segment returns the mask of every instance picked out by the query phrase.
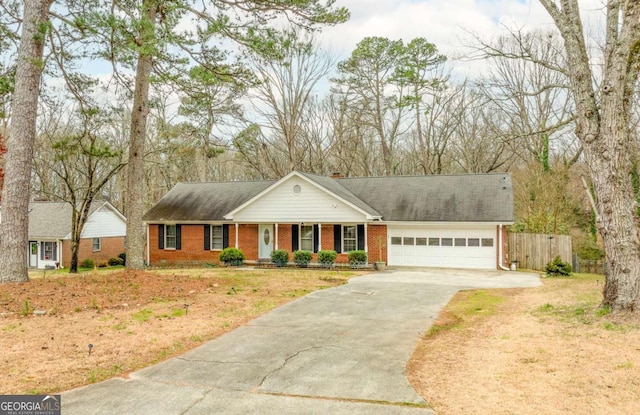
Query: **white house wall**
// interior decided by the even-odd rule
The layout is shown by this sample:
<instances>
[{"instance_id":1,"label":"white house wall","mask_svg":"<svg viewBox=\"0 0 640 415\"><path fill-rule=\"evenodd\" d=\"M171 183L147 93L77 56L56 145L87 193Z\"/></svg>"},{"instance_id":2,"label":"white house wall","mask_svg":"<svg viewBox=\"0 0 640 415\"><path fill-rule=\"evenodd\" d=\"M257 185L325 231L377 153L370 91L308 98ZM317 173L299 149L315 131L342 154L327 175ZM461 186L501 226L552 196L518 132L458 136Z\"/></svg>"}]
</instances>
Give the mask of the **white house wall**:
<instances>
[{"instance_id":1,"label":"white house wall","mask_svg":"<svg viewBox=\"0 0 640 415\"><path fill-rule=\"evenodd\" d=\"M103 207L95 211L88 219L81 236L83 238L94 238L125 236L126 234L126 222L124 221L114 212L109 208L103 205Z\"/></svg>"},{"instance_id":2,"label":"white house wall","mask_svg":"<svg viewBox=\"0 0 640 415\"><path fill-rule=\"evenodd\" d=\"M308 222L316 223L320 222L329 223L361 222L365 220L365 214L336 198L332 195L299 177L293 176L234 214L233 221L238 222L281 222L285 223ZM299 193L294 192L295 186L299 186Z\"/></svg>"}]
</instances>

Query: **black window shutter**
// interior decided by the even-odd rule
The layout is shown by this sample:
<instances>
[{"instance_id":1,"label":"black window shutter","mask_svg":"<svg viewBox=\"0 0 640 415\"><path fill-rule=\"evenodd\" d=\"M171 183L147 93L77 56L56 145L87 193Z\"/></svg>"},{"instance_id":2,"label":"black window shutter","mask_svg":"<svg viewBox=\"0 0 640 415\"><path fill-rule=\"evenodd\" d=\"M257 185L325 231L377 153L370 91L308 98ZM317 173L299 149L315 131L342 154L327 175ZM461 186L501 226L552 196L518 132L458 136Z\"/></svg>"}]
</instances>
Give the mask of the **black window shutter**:
<instances>
[{"instance_id":1,"label":"black window shutter","mask_svg":"<svg viewBox=\"0 0 640 415\"><path fill-rule=\"evenodd\" d=\"M210 250L211 246L211 226L209 225L203 225L204 227L204 250Z\"/></svg>"},{"instance_id":2,"label":"black window shutter","mask_svg":"<svg viewBox=\"0 0 640 415\"><path fill-rule=\"evenodd\" d=\"M357 227L357 249L360 250L364 250L365 242L364 244L365 234L364 230L365 232L364 224L358 224Z\"/></svg>"},{"instance_id":3,"label":"black window shutter","mask_svg":"<svg viewBox=\"0 0 640 415\"><path fill-rule=\"evenodd\" d=\"M299 249L299 225L295 224L293 225L292 226L292 251L295 251Z\"/></svg>"},{"instance_id":4,"label":"black window shutter","mask_svg":"<svg viewBox=\"0 0 640 415\"><path fill-rule=\"evenodd\" d=\"M160 224L159 226L158 224L158 248L160 249L164 249L164 236L165 226L164 224Z\"/></svg>"},{"instance_id":5,"label":"black window shutter","mask_svg":"<svg viewBox=\"0 0 640 415\"><path fill-rule=\"evenodd\" d=\"M229 247L229 225L227 224L223 224L223 249Z\"/></svg>"},{"instance_id":6,"label":"black window shutter","mask_svg":"<svg viewBox=\"0 0 640 415\"><path fill-rule=\"evenodd\" d=\"M316 253L318 252L319 244L319 225L317 224L316 223L313 227L313 252Z\"/></svg>"},{"instance_id":7,"label":"black window shutter","mask_svg":"<svg viewBox=\"0 0 640 415\"><path fill-rule=\"evenodd\" d=\"M176 250L181 250L181 225L176 225Z\"/></svg>"},{"instance_id":8,"label":"black window shutter","mask_svg":"<svg viewBox=\"0 0 640 415\"><path fill-rule=\"evenodd\" d=\"M342 234L341 236L342 230L342 226L338 224L334 224L334 249L337 253L341 253L342 251L341 246Z\"/></svg>"}]
</instances>

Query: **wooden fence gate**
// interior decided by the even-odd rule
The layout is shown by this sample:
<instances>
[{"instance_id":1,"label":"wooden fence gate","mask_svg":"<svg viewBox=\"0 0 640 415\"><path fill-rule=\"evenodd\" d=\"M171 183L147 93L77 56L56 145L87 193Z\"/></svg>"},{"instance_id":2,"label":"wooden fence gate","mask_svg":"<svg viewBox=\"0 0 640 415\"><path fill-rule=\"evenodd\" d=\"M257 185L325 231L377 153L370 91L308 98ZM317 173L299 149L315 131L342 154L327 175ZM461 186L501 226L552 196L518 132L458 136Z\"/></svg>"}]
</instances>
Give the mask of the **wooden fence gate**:
<instances>
[{"instance_id":1,"label":"wooden fence gate","mask_svg":"<svg viewBox=\"0 0 640 415\"><path fill-rule=\"evenodd\" d=\"M560 256L562 260L571 264L572 262L572 248L571 237L567 235L537 234L519 233L510 233L508 239L508 258L509 262L517 261L517 267L521 268L544 271L546 264L551 261L557 256Z\"/></svg>"}]
</instances>

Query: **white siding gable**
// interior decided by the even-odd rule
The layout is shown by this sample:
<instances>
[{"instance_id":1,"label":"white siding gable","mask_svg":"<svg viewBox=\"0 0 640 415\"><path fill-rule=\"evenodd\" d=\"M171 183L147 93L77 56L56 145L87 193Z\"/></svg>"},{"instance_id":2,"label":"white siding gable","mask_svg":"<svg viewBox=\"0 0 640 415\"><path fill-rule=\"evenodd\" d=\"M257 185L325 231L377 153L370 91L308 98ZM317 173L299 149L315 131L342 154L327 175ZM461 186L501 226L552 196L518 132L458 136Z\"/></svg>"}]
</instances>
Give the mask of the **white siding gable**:
<instances>
[{"instance_id":1,"label":"white siding gable","mask_svg":"<svg viewBox=\"0 0 640 415\"><path fill-rule=\"evenodd\" d=\"M126 223L123 219L107 206L103 206L95 211L88 219L81 236L83 238L114 237L126 235Z\"/></svg>"},{"instance_id":2,"label":"white siding gable","mask_svg":"<svg viewBox=\"0 0 640 415\"><path fill-rule=\"evenodd\" d=\"M323 189L294 174L288 179L279 183L257 199L235 212L232 219L236 222L279 222L294 223L299 222L328 223L361 222L366 220L366 214Z\"/></svg>"}]
</instances>

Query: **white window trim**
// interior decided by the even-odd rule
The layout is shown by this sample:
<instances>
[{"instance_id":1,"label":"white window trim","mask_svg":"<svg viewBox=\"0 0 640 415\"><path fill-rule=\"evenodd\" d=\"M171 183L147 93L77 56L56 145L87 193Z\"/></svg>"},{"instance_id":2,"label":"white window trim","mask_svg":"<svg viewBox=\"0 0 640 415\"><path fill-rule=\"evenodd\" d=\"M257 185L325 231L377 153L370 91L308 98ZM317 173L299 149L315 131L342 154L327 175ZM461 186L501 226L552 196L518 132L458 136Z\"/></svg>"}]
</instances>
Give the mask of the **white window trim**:
<instances>
[{"instance_id":1,"label":"white window trim","mask_svg":"<svg viewBox=\"0 0 640 415\"><path fill-rule=\"evenodd\" d=\"M311 235L311 249L307 250L313 252L314 244L314 224L309 225L307 224L299 224L298 246L300 250L303 250L302 244L303 238L303 233L302 228L305 227L310 227L312 228Z\"/></svg>"},{"instance_id":2,"label":"white window trim","mask_svg":"<svg viewBox=\"0 0 640 415\"><path fill-rule=\"evenodd\" d=\"M175 224L165 224L164 237L164 249L167 250L176 250L177 240L177 225ZM174 245L173 247L169 247L167 241L169 236L168 235L168 231L169 227L173 227L175 231L173 236L174 240Z\"/></svg>"},{"instance_id":3,"label":"white window trim","mask_svg":"<svg viewBox=\"0 0 640 415\"><path fill-rule=\"evenodd\" d=\"M221 251L223 250L224 242L224 235L223 224L214 224L210 225L210 251ZM221 232L220 237L220 248L214 248L214 227L219 227Z\"/></svg>"},{"instance_id":4,"label":"white window trim","mask_svg":"<svg viewBox=\"0 0 640 415\"><path fill-rule=\"evenodd\" d=\"M95 238L92 238L92 252L100 252L102 247L101 238L97 237L93 237ZM98 248L96 250L96 245L95 243L97 239L98 244Z\"/></svg>"},{"instance_id":5,"label":"white window trim","mask_svg":"<svg viewBox=\"0 0 640 415\"><path fill-rule=\"evenodd\" d=\"M358 250L358 233L357 224L342 224L341 241L342 254L343 253L348 253L352 251L347 251L345 248L345 227L355 227L355 237L354 235L355 246L354 250Z\"/></svg>"}]
</instances>

